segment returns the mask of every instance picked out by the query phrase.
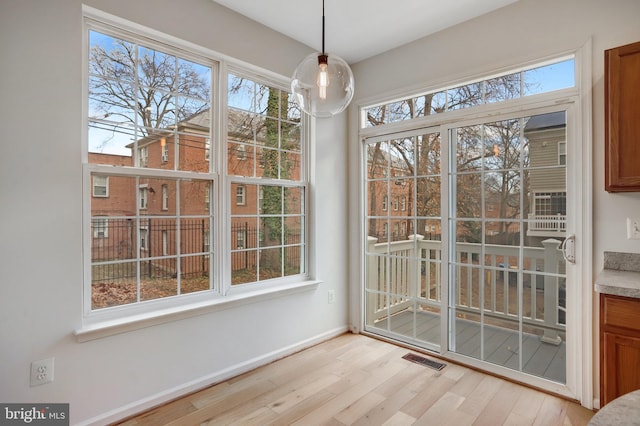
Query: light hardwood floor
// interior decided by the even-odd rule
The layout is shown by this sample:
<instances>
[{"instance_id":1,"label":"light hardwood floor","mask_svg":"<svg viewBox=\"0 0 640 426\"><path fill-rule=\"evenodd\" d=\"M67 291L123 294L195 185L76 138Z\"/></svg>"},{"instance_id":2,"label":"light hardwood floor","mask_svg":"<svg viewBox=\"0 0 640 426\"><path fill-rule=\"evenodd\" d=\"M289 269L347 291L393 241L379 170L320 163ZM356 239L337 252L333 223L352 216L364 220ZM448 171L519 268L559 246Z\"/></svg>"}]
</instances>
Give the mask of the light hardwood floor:
<instances>
[{"instance_id":1,"label":"light hardwood floor","mask_svg":"<svg viewBox=\"0 0 640 426\"><path fill-rule=\"evenodd\" d=\"M594 413L575 403L445 361L447 366L439 371L402 359L411 350L361 335L345 334L258 369L192 394L127 420L124 425L373 425L543 425L586 425Z\"/></svg>"}]
</instances>

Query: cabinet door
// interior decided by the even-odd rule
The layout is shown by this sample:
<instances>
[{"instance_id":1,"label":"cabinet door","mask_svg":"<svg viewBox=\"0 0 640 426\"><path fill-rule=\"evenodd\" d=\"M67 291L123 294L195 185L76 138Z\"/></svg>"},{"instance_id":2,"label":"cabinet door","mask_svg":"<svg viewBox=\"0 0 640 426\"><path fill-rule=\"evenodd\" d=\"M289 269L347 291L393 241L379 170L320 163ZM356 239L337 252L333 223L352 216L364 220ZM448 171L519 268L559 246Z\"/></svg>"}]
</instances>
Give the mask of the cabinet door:
<instances>
[{"instance_id":1,"label":"cabinet door","mask_svg":"<svg viewBox=\"0 0 640 426\"><path fill-rule=\"evenodd\" d=\"M602 385L603 393L601 402L603 405L624 394L640 388L640 337L636 337L624 336L619 334L603 332L603 364Z\"/></svg>"},{"instance_id":2,"label":"cabinet door","mask_svg":"<svg viewBox=\"0 0 640 426\"><path fill-rule=\"evenodd\" d=\"M605 51L605 189L610 192L631 191L640 191L640 124L640 77L640 42L638 42Z\"/></svg>"}]
</instances>

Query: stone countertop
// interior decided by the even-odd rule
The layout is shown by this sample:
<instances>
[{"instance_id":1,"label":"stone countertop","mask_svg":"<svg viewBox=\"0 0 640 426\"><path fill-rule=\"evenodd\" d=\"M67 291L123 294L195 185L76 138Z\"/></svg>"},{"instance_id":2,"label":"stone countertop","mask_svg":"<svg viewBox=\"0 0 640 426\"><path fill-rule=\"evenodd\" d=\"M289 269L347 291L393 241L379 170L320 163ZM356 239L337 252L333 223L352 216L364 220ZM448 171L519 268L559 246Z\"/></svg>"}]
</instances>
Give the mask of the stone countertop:
<instances>
[{"instance_id":1,"label":"stone countertop","mask_svg":"<svg viewBox=\"0 0 640 426\"><path fill-rule=\"evenodd\" d=\"M619 397L606 405L595 414L588 424L590 426L632 425L638 425L640 422L640 389Z\"/></svg>"},{"instance_id":2,"label":"stone countertop","mask_svg":"<svg viewBox=\"0 0 640 426\"><path fill-rule=\"evenodd\" d=\"M595 281L595 287L597 292L613 295L623 296L636 298L640 298L640 272L604 269L597 277Z\"/></svg>"},{"instance_id":3,"label":"stone countertop","mask_svg":"<svg viewBox=\"0 0 640 426\"><path fill-rule=\"evenodd\" d=\"M629 253L604 252L604 270L596 277L595 284L596 291L601 293L636 298L640 298L640 254Z\"/></svg>"}]
</instances>

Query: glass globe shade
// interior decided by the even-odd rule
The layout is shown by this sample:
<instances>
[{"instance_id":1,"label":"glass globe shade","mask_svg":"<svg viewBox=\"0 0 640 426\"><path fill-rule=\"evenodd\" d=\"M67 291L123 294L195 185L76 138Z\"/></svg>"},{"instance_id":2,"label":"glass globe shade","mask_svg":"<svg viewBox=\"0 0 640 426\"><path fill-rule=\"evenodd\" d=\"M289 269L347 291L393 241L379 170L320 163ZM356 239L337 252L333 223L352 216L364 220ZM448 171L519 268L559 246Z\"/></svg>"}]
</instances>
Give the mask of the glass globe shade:
<instances>
[{"instance_id":1,"label":"glass globe shade","mask_svg":"<svg viewBox=\"0 0 640 426\"><path fill-rule=\"evenodd\" d=\"M293 72L291 87L295 101L303 111L312 116L322 118L327 118L342 112L352 100L354 92L354 80L352 71L346 62L341 58L332 54L327 54L326 76L320 77L321 68L319 62L320 53L313 53L302 60ZM328 77L328 83L323 90L320 86L325 77Z\"/></svg>"}]
</instances>

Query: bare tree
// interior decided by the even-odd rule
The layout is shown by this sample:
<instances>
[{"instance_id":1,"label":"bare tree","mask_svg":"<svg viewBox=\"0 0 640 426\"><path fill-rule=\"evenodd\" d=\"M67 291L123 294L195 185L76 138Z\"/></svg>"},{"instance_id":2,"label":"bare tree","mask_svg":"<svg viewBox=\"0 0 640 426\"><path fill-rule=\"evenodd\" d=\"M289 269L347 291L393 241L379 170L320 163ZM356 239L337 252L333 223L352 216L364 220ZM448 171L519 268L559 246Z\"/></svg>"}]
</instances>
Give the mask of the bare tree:
<instances>
[{"instance_id":1,"label":"bare tree","mask_svg":"<svg viewBox=\"0 0 640 426\"><path fill-rule=\"evenodd\" d=\"M197 71L196 64L165 53L147 48L119 39L114 38L108 48L98 43L92 45L90 51L89 72L90 76L89 95L93 114L126 124L137 125L143 136L148 136L153 129L162 129L167 128L209 108L210 88L210 80Z\"/></svg>"}]
</instances>

